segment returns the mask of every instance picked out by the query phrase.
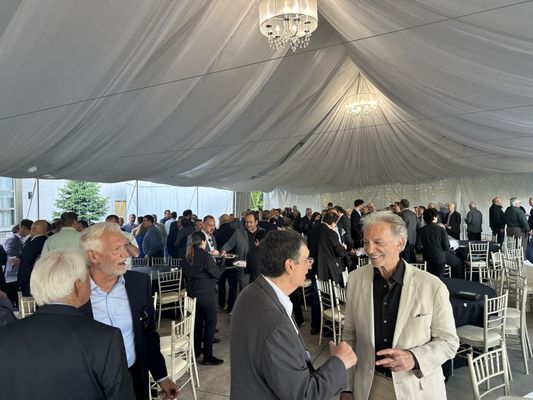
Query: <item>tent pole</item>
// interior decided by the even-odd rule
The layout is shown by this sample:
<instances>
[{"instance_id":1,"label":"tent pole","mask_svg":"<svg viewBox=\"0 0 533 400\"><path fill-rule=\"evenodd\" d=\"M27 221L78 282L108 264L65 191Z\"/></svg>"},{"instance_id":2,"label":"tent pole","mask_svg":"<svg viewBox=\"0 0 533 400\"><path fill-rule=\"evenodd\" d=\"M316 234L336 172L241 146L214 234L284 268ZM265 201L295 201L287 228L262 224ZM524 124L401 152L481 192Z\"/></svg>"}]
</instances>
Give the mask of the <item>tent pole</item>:
<instances>
[{"instance_id":1,"label":"tent pole","mask_svg":"<svg viewBox=\"0 0 533 400\"><path fill-rule=\"evenodd\" d=\"M136 212L137 218L139 215L139 197L138 188L139 182L140 181L136 180L135 188L136 194Z\"/></svg>"},{"instance_id":2,"label":"tent pole","mask_svg":"<svg viewBox=\"0 0 533 400\"><path fill-rule=\"evenodd\" d=\"M40 217L40 179L38 178L36 179L37 197L37 218L39 221Z\"/></svg>"}]
</instances>

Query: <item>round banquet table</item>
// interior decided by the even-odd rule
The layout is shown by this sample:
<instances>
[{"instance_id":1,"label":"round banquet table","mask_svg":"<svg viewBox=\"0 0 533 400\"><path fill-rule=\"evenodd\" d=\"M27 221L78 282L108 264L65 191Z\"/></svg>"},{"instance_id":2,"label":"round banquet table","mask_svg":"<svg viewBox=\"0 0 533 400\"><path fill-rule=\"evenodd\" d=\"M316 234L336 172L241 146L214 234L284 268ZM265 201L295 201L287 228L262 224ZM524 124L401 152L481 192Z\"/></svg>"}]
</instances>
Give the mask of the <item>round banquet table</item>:
<instances>
[{"instance_id":1,"label":"round banquet table","mask_svg":"<svg viewBox=\"0 0 533 400\"><path fill-rule=\"evenodd\" d=\"M483 326L484 295L486 295L490 298L495 297L496 293L494 289L484 284L477 282L473 282L461 279L443 277L442 280L450 293L450 300L455 321L456 327L467 325ZM480 300L471 300L461 299L454 297L460 291L477 293L481 295Z\"/></svg>"}]
</instances>

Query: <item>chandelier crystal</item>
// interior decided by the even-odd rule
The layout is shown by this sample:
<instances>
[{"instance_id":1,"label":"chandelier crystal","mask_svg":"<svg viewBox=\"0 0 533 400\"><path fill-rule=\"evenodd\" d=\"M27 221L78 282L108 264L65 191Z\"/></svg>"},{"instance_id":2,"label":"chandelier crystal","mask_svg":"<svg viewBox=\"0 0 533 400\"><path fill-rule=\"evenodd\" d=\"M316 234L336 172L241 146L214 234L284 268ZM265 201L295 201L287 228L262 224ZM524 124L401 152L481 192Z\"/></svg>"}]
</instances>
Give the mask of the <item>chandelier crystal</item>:
<instances>
[{"instance_id":1,"label":"chandelier crystal","mask_svg":"<svg viewBox=\"0 0 533 400\"><path fill-rule=\"evenodd\" d=\"M356 117L365 118L369 116L378 106L378 100L377 95L371 93L366 82L361 74L359 73L354 84L356 87L356 93L347 97L346 104L346 108L347 112Z\"/></svg>"},{"instance_id":2,"label":"chandelier crystal","mask_svg":"<svg viewBox=\"0 0 533 400\"><path fill-rule=\"evenodd\" d=\"M278 50L283 49L287 44L294 51L298 48L305 48L309 43L311 35L316 29L318 25L317 0L262 0L259 6L259 18L260 32L268 38L268 42L271 48Z\"/></svg>"}]
</instances>

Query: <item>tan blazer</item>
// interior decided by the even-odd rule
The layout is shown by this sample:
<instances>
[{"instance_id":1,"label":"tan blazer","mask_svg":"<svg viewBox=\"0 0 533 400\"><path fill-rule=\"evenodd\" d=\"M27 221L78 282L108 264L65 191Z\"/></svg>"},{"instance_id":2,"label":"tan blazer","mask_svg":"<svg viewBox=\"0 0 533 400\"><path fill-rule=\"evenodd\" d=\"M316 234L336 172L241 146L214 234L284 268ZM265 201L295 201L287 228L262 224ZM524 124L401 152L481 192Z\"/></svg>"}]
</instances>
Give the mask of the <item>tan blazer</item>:
<instances>
[{"instance_id":1,"label":"tan blazer","mask_svg":"<svg viewBox=\"0 0 533 400\"><path fill-rule=\"evenodd\" d=\"M446 393L441 365L447 360L455 356L459 344L447 288L438 278L406 263L404 278L392 347L410 351L415 355L421 370L396 372L392 372L395 391L397 399L446 399ZM374 320L373 309L373 267L369 264L350 273L348 282L345 327L343 337L354 349L358 358L357 365L348 372L348 389L353 390L355 399L368 399L372 384L375 366Z\"/></svg>"}]
</instances>

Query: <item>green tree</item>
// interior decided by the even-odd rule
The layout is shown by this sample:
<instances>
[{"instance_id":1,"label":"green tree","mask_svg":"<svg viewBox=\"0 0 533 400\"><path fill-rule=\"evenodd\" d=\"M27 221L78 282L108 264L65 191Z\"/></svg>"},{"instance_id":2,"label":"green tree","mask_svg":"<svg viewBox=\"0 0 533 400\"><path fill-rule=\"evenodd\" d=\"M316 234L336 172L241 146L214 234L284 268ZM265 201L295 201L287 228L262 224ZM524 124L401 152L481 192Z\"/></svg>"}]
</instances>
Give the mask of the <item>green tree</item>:
<instances>
[{"instance_id":1,"label":"green tree","mask_svg":"<svg viewBox=\"0 0 533 400\"><path fill-rule=\"evenodd\" d=\"M264 202L263 201L263 192L257 191L255 192L251 192L251 198L252 210L257 211L260 209L263 209Z\"/></svg>"},{"instance_id":2,"label":"green tree","mask_svg":"<svg viewBox=\"0 0 533 400\"><path fill-rule=\"evenodd\" d=\"M53 214L53 218L58 217L64 212L71 211L77 213L80 220L93 221L98 221L108 212L108 198L100 195L100 185L96 183L76 181L69 180L65 185L59 189L59 196L55 201L56 210Z\"/></svg>"}]
</instances>

